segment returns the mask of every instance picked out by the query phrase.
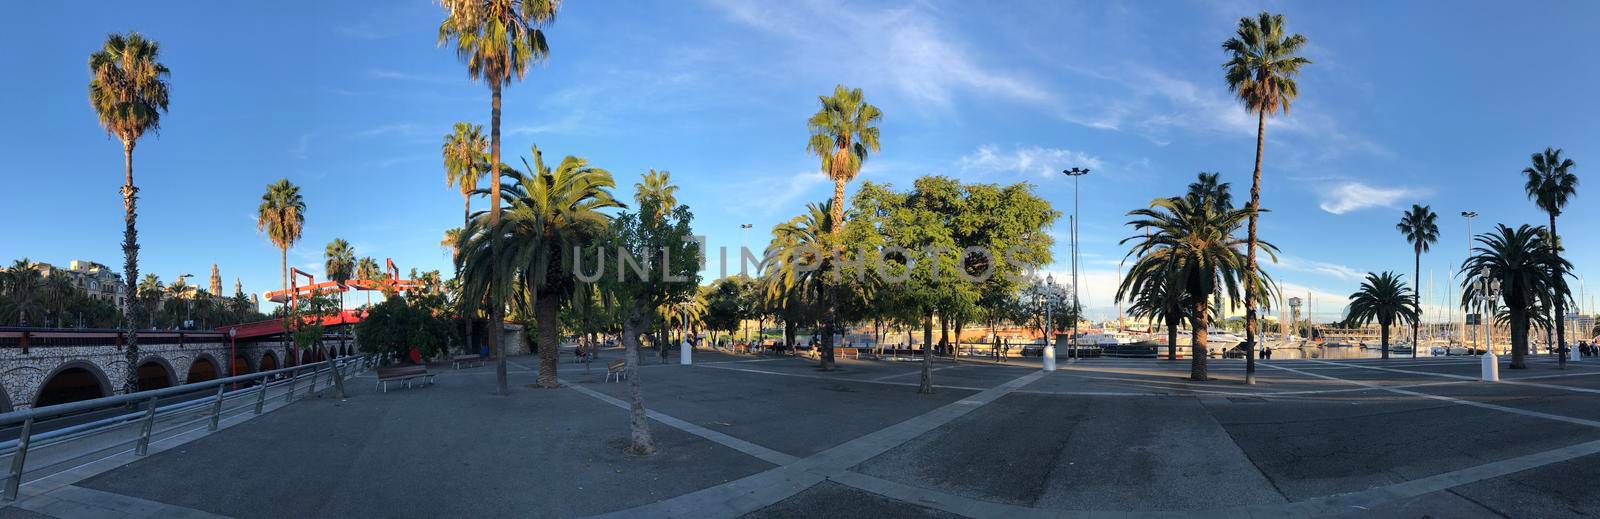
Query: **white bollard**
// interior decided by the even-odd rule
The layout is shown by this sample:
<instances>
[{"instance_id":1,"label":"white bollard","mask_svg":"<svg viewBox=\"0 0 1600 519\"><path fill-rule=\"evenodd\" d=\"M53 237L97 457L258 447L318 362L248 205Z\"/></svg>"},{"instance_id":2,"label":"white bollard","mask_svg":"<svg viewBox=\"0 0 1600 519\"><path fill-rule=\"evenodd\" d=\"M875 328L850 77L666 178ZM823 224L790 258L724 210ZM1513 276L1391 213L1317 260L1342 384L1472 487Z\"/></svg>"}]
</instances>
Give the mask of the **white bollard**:
<instances>
[{"instance_id":1,"label":"white bollard","mask_svg":"<svg viewBox=\"0 0 1600 519\"><path fill-rule=\"evenodd\" d=\"M1576 345L1568 345L1568 352L1564 355L1568 355L1568 362L1575 362L1579 361L1582 357L1581 353Z\"/></svg>"},{"instance_id":2,"label":"white bollard","mask_svg":"<svg viewBox=\"0 0 1600 519\"><path fill-rule=\"evenodd\" d=\"M692 345L686 341L681 345L680 352L680 364L685 365L692 365Z\"/></svg>"},{"instance_id":3,"label":"white bollard","mask_svg":"<svg viewBox=\"0 0 1600 519\"><path fill-rule=\"evenodd\" d=\"M1047 345L1043 350L1042 356L1043 364L1043 371L1050 372L1057 370L1056 364L1055 351L1054 345Z\"/></svg>"},{"instance_id":4,"label":"white bollard","mask_svg":"<svg viewBox=\"0 0 1600 519\"><path fill-rule=\"evenodd\" d=\"M1490 382L1498 382L1498 368L1497 357L1490 351L1486 351L1482 356L1481 377L1483 381Z\"/></svg>"}]
</instances>

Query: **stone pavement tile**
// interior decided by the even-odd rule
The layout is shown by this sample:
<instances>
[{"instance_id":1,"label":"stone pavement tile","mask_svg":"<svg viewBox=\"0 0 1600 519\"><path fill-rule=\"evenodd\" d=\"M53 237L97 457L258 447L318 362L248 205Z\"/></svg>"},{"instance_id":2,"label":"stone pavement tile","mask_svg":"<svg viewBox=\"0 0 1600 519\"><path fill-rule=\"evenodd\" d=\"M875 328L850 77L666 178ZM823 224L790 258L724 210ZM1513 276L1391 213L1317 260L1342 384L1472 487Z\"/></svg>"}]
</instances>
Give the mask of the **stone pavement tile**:
<instances>
[{"instance_id":1,"label":"stone pavement tile","mask_svg":"<svg viewBox=\"0 0 1600 519\"><path fill-rule=\"evenodd\" d=\"M1240 447L1286 497L1294 501L1381 486L1555 448L1600 437L1600 429L1543 420L1492 410L1415 397L1389 400L1306 400L1207 406Z\"/></svg>"},{"instance_id":2,"label":"stone pavement tile","mask_svg":"<svg viewBox=\"0 0 1600 519\"><path fill-rule=\"evenodd\" d=\"M1479 519L1503 518L1505 516L1449 491L1441 491L1414 497L1397 499L1378 506L1355 508L1345 513L1332 515L1334 517L1354 519L1363 518L1420 519L1426 518Z\"/></svg>"},{"instance_id":3,"label":"stone pavement tile","mask_svg":"<svg viewBox=\"0 0 1600 519\"><path fill-rule=\"evenodd\" d=\"M377 393L369 383L350 384L353 395L347 403L329 399L302 401L257 419L81 482L81 486L236 517L368 517L372 516L565 517L594 514L640 505L754 474L773 466L734 450L657 423L651 425L661 453L642 459L623 454L628 431L628 413L575 391L526 389L532 374L513 377L511 397L493 396L494 376L442 373L434 386Z\"/></svg>"},{"instance_id":4,"label":"stone pavement tile","mask_svg":"<svg viewBox=\"0 0 1600 519\"><path fill-rule=\"evenodd\" d=\"M1409 388L1421 393L1503 406L1524 410L1600 422L1600 406L1595 405L1600 399L1600 394L1556 388L1504 383L1469 382L1461 384Z\"/></svg>"},{"instance_id":5,"label":"stone pavement tile","mask_svg":"<svg viewBox=\"0 0 1600 519\"><path fill-rule=\"evenodd\" d=\"M941 388L932 395L918 395L915 387L839 380L795 377L700 367L642 371L640 381L645 389L647 408L786 454L804 457L924 413L974 393L970 391ZM620 399L626 399L626 384L579 383L586 387Z\"/></svg>"},{"instance_id":6,"label":"stone pavement tile","mask_svg":"<svg viewBox=\"0 0 1600 519\"><path fill-rule=\"evenodd\" d=\"M823 481L802 492L760 510L743 516L747 519L808 518L842 519L847 518L872 518L895 519L928 518L958 518L962 516L889 498L829 481Z\"/></svg>"},{"instance_id":7,"label":"stone pavement tile","mask_svg":"<svg viewBox=\"0 0 1600 519\"><path fill-rule=\"evenodd\" d=\"M1454 492L1500 514L1512 517L1592 517L1600 514L1600 471L1600 455L1590 455L1453 488Z\"/></svg>"},{"instance_id":8,"label":"stone pavement tile","mask_svg":"<svg viewBox=\"0 0 1600 519\"><path fill-rule=\"evenodd\" d=\"M51 517L46 515L13 506L7 506L5 507L0 507L0 519L48 519Z\"/></svg>"},{"instance_id":9,"label":"stone pavement tile","mask_svg":"<svg viewBox=\"0 0 1600 519\"><path fill-rule=\"evenodd\" d=\"M1186 398L1160 399L1013 394L860 465L857 471L880 478L984 500L1059 510L1195 510L1283 501L1195 400ZM1221 484L1228 484L1229 492L1212 492ZM1163 416L1163 422L1152 421L1151 416Z\"/></svg>"}]
</instances>

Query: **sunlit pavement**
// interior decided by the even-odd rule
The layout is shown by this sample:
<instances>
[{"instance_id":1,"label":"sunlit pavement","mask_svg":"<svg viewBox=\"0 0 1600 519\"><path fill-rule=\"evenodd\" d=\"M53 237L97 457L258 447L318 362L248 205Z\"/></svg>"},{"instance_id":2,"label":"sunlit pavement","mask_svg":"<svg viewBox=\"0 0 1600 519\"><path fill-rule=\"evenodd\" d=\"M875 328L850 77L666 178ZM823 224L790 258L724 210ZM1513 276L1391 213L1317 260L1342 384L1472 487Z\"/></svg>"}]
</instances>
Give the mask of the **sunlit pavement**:
<instances>
[{"instance_id":1,"label":"sunlit pavement","mask_svg":"<svg viewBox=\"0 0 1600 519\"><path fill-rule=\"evenodd\" d=\"M640 372L660 454L642 459L621 452L627 436L626 384L604 383L604 362L620 355L608 349L598 363L560 365L563 390L530 389L537 358L512 358L513 396L495 397L493 366L456 370L441 366L436 386L376 392L369 374L355 380L349 400L310 399L64 487L111 512L141 503L233 517L380 516L561 517L609 514L621 517L916 517L1087 516L1110 511L1154 515L1207 511L1219 516L1375 515L1404 517L1563 516L1600 513L1600 401L1600 361L1584 361L1558 371L1553 358L1535 357L1527 370L1501 369L1502 383L1479 383L1477 358L1261 361L1256 385L1243 385L1243 361L1212 359L1212 382L1188 382L1189 360L1084 359L1047 374L1025 361L933 361L934 394L917 394L922 362L841 359L834 371L818 371L814 359L697 353L693 367L647 359ZM0 516L33 517L32 512L8 508Z\"/></svg>"}]
</instances>

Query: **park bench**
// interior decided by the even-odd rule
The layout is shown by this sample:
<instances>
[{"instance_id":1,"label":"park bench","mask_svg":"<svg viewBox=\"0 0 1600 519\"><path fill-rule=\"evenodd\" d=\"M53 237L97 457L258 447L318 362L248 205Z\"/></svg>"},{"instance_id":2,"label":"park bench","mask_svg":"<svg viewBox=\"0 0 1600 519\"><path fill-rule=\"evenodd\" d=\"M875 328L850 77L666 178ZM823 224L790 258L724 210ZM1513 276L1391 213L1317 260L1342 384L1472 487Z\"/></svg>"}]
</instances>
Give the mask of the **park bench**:
<instances>
[{"instance_id":1,"label":"park bench","mask_svg":"<svg viewBox=\"0 0 1600 519\"><path fill-rule=\"evenodd\" d=\"M451 358L453 368L460 369L464 366L481 366L483 362L482 356L475 354L464 354L462 355L456 355Z\"/></svg>"},{"instance_id":2,"label":"park bench","mask_svg":"<svg viewBox=\"0 0 1600 519\"><path fill-rule=\"evenodd\" d=\"M860 351L858 348L850 347L842 347L835 350L836 357L848 357L856 359L860 359Z\"/></svg>"},{"instance_id":3,"label":"park bench","mask_svg":"<svg viewBox=\"0 0 1600 519\"><path fill-rule=\"evenodd\" d=\"M605 382L610 382L614 375L619 383L626 376L626 359L618 359L608 362Z\"/></svg>"},{"instance_id":4,"label":"park bench","mask_svg":"<svg viewBox=\"0 0 1600 519\"><path fill-rule=\"evenodd\" d=\"M408 389L414 379L423 385L427 385L432 383L434 375L428 372L426 366L416 365L415 366L381 367L377 369L377 378L378 384L386 394L388 382L403 382Z\"/></svg>"}]
</instances>

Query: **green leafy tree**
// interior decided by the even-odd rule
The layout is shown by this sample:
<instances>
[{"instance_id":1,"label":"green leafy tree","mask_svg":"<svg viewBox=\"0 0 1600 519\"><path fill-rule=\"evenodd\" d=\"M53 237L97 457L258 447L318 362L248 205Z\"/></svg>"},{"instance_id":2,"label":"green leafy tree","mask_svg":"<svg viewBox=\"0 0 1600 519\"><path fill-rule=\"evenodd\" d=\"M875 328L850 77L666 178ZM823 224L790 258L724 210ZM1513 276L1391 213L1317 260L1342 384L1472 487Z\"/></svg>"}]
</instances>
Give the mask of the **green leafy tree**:
<instances>
[{"instance_id":1,"label":"green leafy tree","mask_svg":"<svg viewBox=\"0 0 1600 519\"><path fill-rule=\"evenodd\" d=\"M1497 301L1503 303L1508 313L1512 346L1511 369L1525 369L1528 350L1528 334L1531 312L1554 306L1553 299L1570 297L1565 284L1558 282L1553 273L1567 271L1572 265L1556 255L1545 245L1546 229L1541 226L1522 225L1514 229L1501 224L1493 231L1476 236L1473 253L1462 266L1462 304L1464 308L1480 307L1478 299L1480 292L1478 280L1482 278L1500 283Z\"/></svg>"},{"instance_id":2,"label":"green leafy tree","mask_svg":"<svg viewBox=\"0 0 1600 519\"><path fill-rule=\"evenodd\" d=\"M1255 160L1250 193L1248 227L1246 278L1246 286L1254 287L1260 284L1253 279L1258 278L1257 251L1259 244L1257 232L1265 126L1265 117L1270 113L1288 114L1291 104L1298 96L1297 77L1302 67L1312 62L1299 54L1308 41L1303 35L1287 33L1285 17L1263 11L1253 18L1245 16L1239 20L1235 36L1223 42L1222 49L1230 57L1224 65L1226 83L1245 108L1258 116L1258 123ZM1263 295L1252 289L1245 292L1247 377L1253 382L1255 341L1258 330L1256 308L1263 301L1258 297Z\"/></svg>"},{"instance_id":3,"label":"green leafy tree","mask_svg":"<svg viewBox=\"0 0 1600 519\"><path fill-rule=\"evenodd\" d=\"M699 280L698 270L702 253L690 227L693 217L687 206L676 205L663 209L669 202L676 202L670 195L672 189L648 189L640 184L636 198L639 204L636 212L623 212L610 222L605 238L596 251L597 260L613 254L615 276L608 276L604 260L596 267L601 276L593 280L614 299L621 310L621 339L626 349L625 355L630 405L630 452L636 455L648 455L657 451L650 431L639 378L641 338L652 326L652 322L662 310L692 302ZM624 255L638 261L644 273L622 264ZM656 345L664 350L664 343Z\"/></svg>"},{"instance_id":4,"label":"green leafy tree","mask_svg":"<svg viewBox=\"0 0 1600 519\"><path fill-rule=\"evenodd\" d=\"M554 22L560 0L440 0L447 15L438 29L438 44L452 42L458 59L466 66L469 77L486 83L491 88L490 165L490 208L487 226L497 228L502 212L501 129L502 90L514 79L523 79L530 64L541 62L548 57L550 51L542 28ZM505 301L494 296L504 295L503 289L487 292L490 321L493 327L488 337L489 344L497 359L496 366L499 395L510 394L505 373L506 365L500 344L500 328L504 321ZM498 264L499 234L490 235L486 261ZM483 268L479 271L491 276L507 270L499 268ZM509 280L495 280L501 284L509 284Z\"/></svg>"},{"instance_id":5,"label":"green leafy tree","mask_svg":"<svg viewBox=\"0 0 1600 519\"><path fill-rule=\"evenodd\" d=\"M1382 358L1389 359L1390 327L1397 322L1406 323L1415 323L1418 319L1420 312L1414 292L1399 276L1392 272L1385 272L1381 274L1369 273L1357 292L1350 294L1348 312L1344 320L1345 326L1358 327L1376 321L1380 327Z\"/></svg>"},{"instance_id":6,"label":"green leafy tree","mask_svg":"<svg viewBox=\"0 0 1600 519\"><path fill-rule=\"evenodd\" d=\"M834 184L829 232L837 237L840 233L845 216L844 187L857 176L864 161L880 149L880 132L878 127L883 115L877 107L865 102L861 89L850 89L838 84L832 96L819 96L820 108L807 122L810 137L807 144L807 151L818 156L821 161L821 170ZM833 351L833 338L837 334L835 294L830 293L822 318L828 328L824 335L821 362L823 369L831 369L834 362ZM831 260L825 255L823 269L831 268Z\"/></svg>"},{"instance_id":7,"label":"green leafy tree","mask_svg":"<svg viewBox=\"0 0 1600 519\"><path fill-rule=\"evenodd\" d=\"M138 278L137 201L138 190L133 179L132 155L135 145L145 133L159 131L161 115L168 110L170 70L159 61L159 44L136 32L125 35L110 33L100 50L91 54L88 63L91 78L88 86L89 100L103 128L122 143L125 161L125 179L121 192L123 198L125 223L123 249L125 255L124 276L128 293L135 293ZM133 322L131 306L125 306L127 339L124 350L126 362L131 366L137 363L139 355L136 326ZM138 390L137 370L128 370L124 391L129 394Z\"/></svg>"},{"instance_id":8,"label":"green leafy tree","mask_svg":"<svg viewBox=\"0 0 1600 519\"><path fill-rule=\"evenodd\" d=\"M1420 256L1429 250L1430 246L1438 241L1437 213L1433 212L1430 207L1414 204L1410 210L1404 213L1396 228L1412 246L1414 251L1414 279L1420 279ZM1416 357L1416 351L1421 348L1419 330L1420 320L1412 320L1412 357ZM1420 308L1420 294L1413 290L1413 294L1417 299L1414 304Z\"/></svg>"},{"instance_id":9,"label":"green leafy tree","mask_svg":"<svg viewBox=\"0 0 1600 519\"><path fill-rule=\"evenodd\" d=\"M1536 153L1531 156L1532 165L1522 171L1526 178L1525 190L1528 197L1536 202L1537 206L1549 215L1548 246L1552 257L1559 258L1562 249L1556 227L1556 220L1575 193L1580 179L1571 171L1576 165L1570 158L1563 158L1561 149L1547 148L1541 153ZM1556 343L1562 352L1567 351L1565 336L1565 297L1555 296L1553 300L1555 317ZM1554 284L1552 288L1559 291L1565 291L1564 271L1560 262L1551 265ZM1559 355L1559 363L1565 368L1566 355Z\"/></svg>"}]
</instances>

